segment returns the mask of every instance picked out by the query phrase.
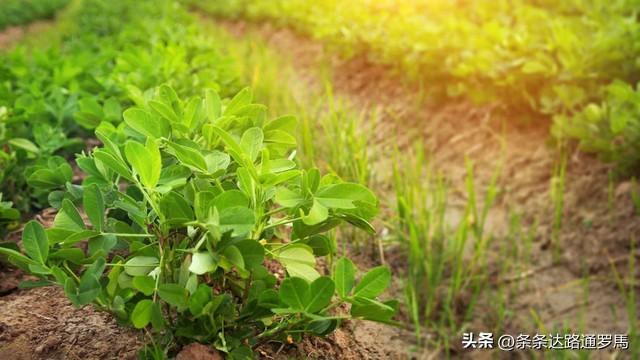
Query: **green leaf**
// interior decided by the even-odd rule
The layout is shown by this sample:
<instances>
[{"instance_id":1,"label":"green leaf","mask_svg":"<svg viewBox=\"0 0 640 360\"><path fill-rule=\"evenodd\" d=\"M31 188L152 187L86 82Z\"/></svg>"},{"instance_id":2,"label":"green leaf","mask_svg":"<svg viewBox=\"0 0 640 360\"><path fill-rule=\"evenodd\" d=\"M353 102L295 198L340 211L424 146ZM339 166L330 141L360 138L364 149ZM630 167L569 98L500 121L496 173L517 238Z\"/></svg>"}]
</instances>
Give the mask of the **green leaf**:
<instances>
[{"instance_id":1,"label":"green leaf","mask_svg":"<svg viewBox=\"0 0 640 360\"><path fill-rule=\"evenodd\" d=\"M238 111L242 109L242 107L251 103L253 96L251 89L247 87L238 92L227 105L223 114L228 116L235 115Z\"/></svg>"},{"instance_id":2,"label":"green leaf","mask_svg":"<svg viewBox=\"0 0 640 360\"><path fill-rule=\"evenodd\" d=\"M66 260L72 263L81 264L85 259L85 255L82 249L73 247L71 248L63 248L56 251L50 253L49 258L50 259Z\"/></svg>"},{"instance_id":3,"label":"green leaf","mask_svg":"<svg viewBox=\"0 0 640 360\"><path fill-rule=\"evenodd\" d=\"M125 154L129 162L140 177L142 184L146 187L151 189L155 188L159 181L162 165L160 152L154 140L149 139L146 144L146 146L134 141L128 141L125 146Z\"/></svg>"},{"instance_id":4,"label":"green leaf","mask_svg":"<svg viewBox=\"0 0 640 360\"><path fill-rule=\"evenodd\" d=\"M83 240L92 238L101 235L95 231L89 230L84 230L76 232L74 231L67 231L63 230L61 233L65 236L62 238L53 239L54 236L59 236L60 233L57 232L58 229L53 228L47 230L48 235L51 243L57 243L63 246L70 246L75 244Z\"/></svg>"},{"instance_id":5,"label":"green leaf","mask_svg":"<svg viewBox=\"0 0 640 360\"><path fill-rule=\"evenodd\" d=\"M202 123L205 117L203 103L202 99L198 97L195 97L188 101L185 109L183 118L182 123L188 130L192 131L197 129Z\"/></svg>"},{"instance_id":6,"label":"green leaf","mask_svg":"<svg viewBox=\"0 0 640 360\"><path fill-rule=\"evenodd\" d=\"M165 301L171 305L180 308L186 307L188 297L188 293L186 289L178 284L170 283L166 283L164 284L160 284L158 291L158 295Z\"/></svg>"},{"instance_id":7,"label":"green leaf","mask_svg":"<svg viewBox=\"0 0 640 360\"><path fill-rule=\"evenodd\" d=\"M121 106L119 102L116 98L111 97L104 102L103 109L104 114L107 121L115 122L120 122L122 111Z\"/></svg>"},{"instance_id":8,"label":"green leaf","mask_svg":"<svg viewBox=\"0 0 640 360\"><path fill-rule=\"evenodd\" d=\"M355 282L355 269L354 265L350 259L343 257L336 262L334 273L334 278L335 282L336 290L339 296L343 299L349 296L349 294L353 287Z\"/></svg>"},{"instance_id":9,"label":"green leaf","mask_svg":"<svg viewBox=\"0 0 640 360\"><path fill-rule=\"evenodd\" d=\"M156 257L142 256L137 256L128 260L125 264L125 271L128 275L135 276L142 276L146 275L159 265L159 261Z\"/></svg>"},{"instance_id":10,"label":"green leaf","mask_svg":"<svg viewBox=\"0 0 640 360\"><path fill-rule=\"evenodd\" d=\"M185 146L172 142L167 142L168 145L172 151L173 155L184 165L201 172L207 172L208 167L204 157L200 152L192 148Z\"/></svg>"},{"instance_id":11,"label":"green leaf","mask_svg":"<svg viewBox=\"0 0 640 360\"><path fill-rule=\"evenodd\" d=\"M218 93L211 89L207 89L205 92L205 102L206 114L210 120L208 121L213 121L219 118L221 114L221 101Z\"/></svg>"},{"instance_id":12,"label":"green leaf","mask_svg":"<svg viewBox=\"0 0 640 360\"><path fill-rule=\"evenodd\" d=\"M91 273L85 273L82 277L78 287L77 294L77 305L85 305L90 303L100 294L101 290L101 286L97 276Z\"/></svg>"},{"instance_id":13,"label":"green leaf","mask_svg":"<svg viewBox=\"0 0 640 360\"><path fill-rule=\"evenodd\" d=\"M224 257L230 264L235 265L236 269L243 270L245 269L244 259L240 251L236 246L232 245L225 248L223 252Z\"/></svg>"},{"instance_id":14,"label":"green leaf","mask_svg":"<svg viewBox=\"0 0 640 360\"><path fill-rule=\"evenodd\" d=\"M367 320L385 323L392 323L392 318L398 310L398 302L395 300L391 300L383 303L378 301L366 298L356 298L351 308L351 315L355 318L361 318Z\"/></svg>"},{"instance_id":15,"label":"green leaf","mask_svg":"<svg viewBox=\"0 0 640 360\"><path fill-rule=\"evenodd\" d=\"M173 223L182 223L194 220L195 216L191 205L177 192L173 192L173 191L163 196L160 202L160 211L164 214L167 221L171 221Z\"/></svg>"},{"instance_id":16,"label":"green leaf","mask_svg":"<svg viewBox=\"0 0 640 360\"><path fill-rule=\"evenodd\" d=\"M613 134L618 134L622 132L626 128L629 121L635 117L635 114L631 114L624 111L612 111L609 117L610 121L610 128Z\"/></svg>"},{"instance_id":17,"label":"green leaf","mask_svg":"<svg viewBox=\"0 0 640 360\"><path fill-rule=\"evenodd\" d=\"M294 161L286 159L273 159L275 160L270 160L268 164L269 168L270 171L274 173L279 173L294 169L295 169L296 165Z\"/></svg>"},{"instance_id":18,"label":"green leaf","mask_svg":"<svg viewBox=\"0 0 640 360\"><path fill-rule=\"evenodd\" d=\"M310 299L306 306L305 310L310 313L314 313L323 309L328 306L330 302L335 290L335 286L333 280L326 276L322 276L313 281L310 286Z\"/></svg>"},{"instance_id":19,"label":"green leaf","mask_svg":"<svg viewBox=\"0 0 640 360\"><path fill-rule=\"evenodd\" d=\"M262 307L271 309L272 308L276 308L282 305L280 300L279 293L272 289L268 289L261 292L258 296L258 305Z\"/></svg>"},{"instance_id":20,"label":"green leaf","mask_svg":"<svg viewBox=\"0 0 640 360\"><path fill-rule=\"evenodd\" d=\"M253 200L256 198L256 194L257 184L254 178L246 167L241 167L236 170L236 174L238 179L238 186L243 193L250 199Z\"/></svg>"},{"instance_id":21,"label":"green leaf","mask_svg":"<svg viewBox=\"0 0 640 360\"><path fill-rule=\"evenodd\" d=\"M315 320L309 323L306 330L311 332L316 335L320 336L324 336L329 334L335 330L339 322L335 319L324 319L322 320Z\"/></svg>"},{"instance_id":22,"label":"green leaf","mask_svg":"<svg viewBox=\"0 0 640 360\"><path fill-rule=\"evenodd\" d=\"M168 106L171 106L173 109L180 108L181 104L176 92L171 86L162 83L158 89L157 96L160 100Z\"/></svg>"},{"instance_id":23,"label":"green leaf","mask_svg":"<svg viewBox=\"0 0 640 360\"><path fill-rule=\"evenodd\" d=\"M164 167L162 170L161 175L159 181L159 185L163 185L173 189L186 185L188 179L192 173L190 169L185 166L175 164Z\"/></svg>"},{"instance_id":24,"label":"green leaf","mask_svg":"<svg viewBox=\"0 0 640 360\"><path fill-rule=\"evenodd\" d=\"M307 245L311 247L315 256L325 256L331 254L334 250L331 242L327 236L323 235L314 235L309 237L307 241L303 242Z\"/></svg>"},{"instance_id":25,"label":"green leaf","mask_svg":"<svg viewBox=\"0 0 640 360\"><path fill-rule=\"evenodd\" d=\"M382 293L389 285L391 277L391 273L388 267L384 266L379 266L372 269L365 274L356 287L354 291L354 296L373 299Z\"/></svg>"},{"instance_id":26,"label":"green leaf","mask_svg":"<svg viewBox=\"0 0 640 360\"><path fill-rule=\"evenodd\" d=\"M18 284L18 289L31 289L41 287L50 286L54 284L54 283L48 280L38 280L34 281L24 280Z\"/></svg>"},{"instance_id":27,"label":"green leaf","mask_svg":"<svg viewBox=\"0 0 640 360\"><path fill-rule=\"evenodd\" d=\"M79 304L77 304L77 286L75 282L76 281L71 278L66 278L66 280L64 284L64 292L65 294L73 304L75 307L79 306Z\"/></svg>"},{"instance_id":28,"label":"green leaf","mask_svg":"<svg viewBox=\"0 0 640 360\"><path fill-rule=\"evenodd\" d=\"M223 143L228 147L229 151L237 162L242 163L242 158L239 157L243 152L242 148L234 138L227 132L222 128L215 126L211 126L211 130L222 139Z\"/></svg>"},{"instance_id":29,"label":"green leaf","mask_svg":"<svg viewBox=\"0 0 640 360\"><path fill-rule=\"evenodd\" d=\"M225 170L229 167L231 160L229 155L225 153L218 151L213 151L205 156L205 160L207 164L207 170L209 174L214 174Z\"/></svg>"},{"instance_id":30,"label":"green leaf","mask_svg":"<svg viewBox=\"0 0 640 360\"><path fill-rule=\"evenodd\" d=\"M118 285L118 279L122 271L122 267L120 266L112 266L111 270L107 276L108 281L106 286L107 294L111 297L113 297L116 293L116 292ZM115 264L119 265L123 262L117 261Z\"/></svg>"},{"instance_id":31,"label":"green leaf","mask_svg":"<svg viewBox=\"0 0 640 360\"><path fill-rule=\"evenodd\" d=\"M211 299L211 288L205 284L200 284L197 289L189 299L189 311L193 316L197 316L201 314L205 306Z\"/></svg>"},{"instance_id":32,"label":"green leaf","mask_svg":"<svg viewBox=\"0 0 640 360\"><path fill-rule=\"evenodd\" d=\"M194 203L194 209L196 218L201 222L207 223L213 216L213 201L215 197L215 193L211 191L201 191L195 194Z\"/></svg>"},{"instance_id":33,"label":"green leaf","mask_svg":"<svg viewBox=\"0 0 640 360\"><path fill-rule=\"evenodd\" d=\"M28 270L28 265L35 265L36 263L31 259L23 255L19 252L15 250L6 247L0 246L0 254L3 254L8 257L11 263L24 270ZM12 258L15 261L11 261Z\"/></svg>"},{"instance_id":34,"label":"green leaf","mask_svg":"<svg viewBox=\"0 0 640 360\"><path fill-rule=\"evenodd\" d=\"M104 223L105 211L104 199L100 190L96 184L90 184L84 188L83 200L83 204L85 212L91 223L96 231L102 232Z\"/></svg>"},{"instance_id":35,"label":"green leaf","mask_svg":"<svg viewBox=\"0 0 640 360\"><path fill-rule=\"evenodd\" d=\"M297 192L295 192L284 187L279 187L276 191L275 201L282 206L286 208L291 208L302 205L304 203L305 199L303 195Z\"/></svg>"},{"instance_id":36,"label":"green leaf","mask_svg":"<svg viewBox=\"0 0 640 360\"><path fill-rule=\"evenodd\" d=\"M249 129L244 132L241 138L240 145L245 153L252 162L254 162L261 150L264 137L262 129L255 127Z\"/></svg>"},{"instance_id":37,"label":"green leaf","mask_svg":"<svg viewBox=\"0 0 640 360\"><path fill-rule=\"evenodd\" d=\"M354 209L363 204L368 205L366 213L366 217L372 217L376 214L377 199L373 193L367 188L359 184L351 183L342 183L321 187L314 196L321 204L329 208L344 209Z\"/></svg>"},{"instance_id":38,"label":"green leaf","mask_svg":"<svg viewBox=\"0 0 640 360\"><path fill-rule=\"evenodd\" d=\"M41 168L35 171L28 176L27 181L28 185L41 190L49 190L64 186L68 182L72 181L73 171L68 163L64 163L59 165L48 165L52 168Z\"/></svg>"},{"instance_id":39,"label":"green leaf","mask_svg":"<svg viewBox=\"0 0 640 360\"><path fill-rule=\"evenodd\" d=\"M238 206L235 206L223 209L219 214L219 220L221 231L223 232L231 231L233 236L240 236L249 233L253 228L255 224L255 216L252 210L246 207Z\"/></svg>"},{"instance_id":40,"label":"green leaf","mask_svg":"<svg viewBox=\"0 0 640 360\"><path fill-rule=\"evenodd\" d=\"M157 330L161 329L164 325L165 323L164 319L163 314L158 303L153 303L151 309L151 318L150 320L153 328Z\"/></svg>"},{"instance_id":41,"label":"green leaf","mask_svg":"<svg viewBox=\"0 0 640 360\"><path fill-rule=\"evenodd\" d=\"M94 158L119 175L124 178L130 181L134 181L130 170L124 162L124 161L109 153L103 150L96 150L93 154Z\"/></svg>"},{"instance_id":42,"label":"green leaf","mask_svg":"<svg viewBox=\"0 0 640 360\"><path fill-rule=\"evenodd\" d=\"M141 108L130 108L123 113L125 123L131 128L139 133L152 138L168 138L170 134L171 128L169 122L165 119L154 115Z\"/></svg>"},{"instance_id":43,"label":"green leaf","mask_svg":"<svg viewBox=\"0 0 640 360\"><path fill-rule=\"evenodd\" d=\"M132 280L132 284L134 288L141 292L145 295L149 296L154 293L155 287L155 279L149 276L135 276Z\"/></svg>"},{"instance_id":44,"label":"green leaf","mask_svg":"<svg viewBox=\"0 0 640 360\"><path fill-rule=\"evenodd\" d=\"M270 131L277 130L283 131L290 134L295 134L297 125L297 120L294 116L288 115L283 116L268 122L264 127L264 131L266 132Z\"/></svg>"},{"instance_id":45,"label":"green leaf","mask_svg":"<svg viewBox=\"0 0 640 360\"><path fill-rule=\"evenodd\" d=\"M117 285L121 288L126 289L133 288L132 281L133 278L125 273L126 272L123 272L118 275L117 281Z\"/></svg>"},{"instance_id":46,"label":"green leaf","mask_svg":"<svg viewBox=\"0 0 640 360\"><path fill-rule=\"evenodd\" d=\"M13 138L8 141L10 145L20 148L26 151L31 153L38 154L40 151L38 147L33 143L27 139L21 138Z\"/></svg>"},{"instance_id":47,"label":"green leaf","mask_svg":"<svg viewBox=\"0 0 640 360\"><path fill-rule=\"evenodd\" d=\"M279 294L283 303L294 309L304 311L310 300L309 291L309 286L306 280L296 277L285 278L280 287Z\"/></svg>"},{"instance_id":48,"label":"green leaf","mask_svg":"<svg viewBox=\"0 0 640 360\"><path fill-rule=\"evenodd\" d=\"M291 245L286 247L278 253L277 258L285 267L290 276L302 278L310 282L318 278L320 275L315 269L316 261L311 249L305 245L299 245Z\"/></svg>"},{"instance_id":49,"label":"green leaf","mask_svg":"<svg viewBox=\"0 0 640 360\"><path fill-rule=\"evenodd\" d=\"M30 258L41 264L45 264L49 253L49 245L47 236L42 225L35 221L29 221L25 226L23 231L22 238L23 245L26 253Z\"/></svg>"},{"instance_id":50,"label":"green leaf","mask_svg":"<svg viewBox=\"0 0 640 360\"><path fill-rule=\"evenodd\" d=\"M138 302L133 310L131 314L131 321L135 328L141 329L145 327L149 323L151 319L153 309L152 308L154 303L148 299L143 299Z\"/></svg>"},{"instance_id":51,"label":"green leaf","mask_svg":"<svg viewBox=\"0 0 640 360\"><path fill-rule=\"evenodd\" d=\"M172 108L165 104L161 102L153 100L149 100L148 104L156 113L171 123L179 123L179 119L177 115Z\"/></svg>"},{"instance_id":52,"label":"green leaf","mask_svg":"<svg viewBox=\"0 0 640 360\"><path fill-rule=\"evenodd\" d=\"M268 131L264 133L264 142L268 144L280 145L286 147L286 148L293 147L297 144L295 137L283 131L279 130L271 130L273 131Z\"/></svg>"},{"instance_id":53,"label":"green leaf","mask_svg":"<svg viewBox=\"0 0 640 360\"><path fill-rule=\"evenodd\" d=\"M54 228L67 230L75 232L80 232L85 229L84 222L79 212L73 203L69 199L65 199L62 203L62 207L60 211L56 215L54 219Z\"/></svg>"},{"instance_id":54,"label":"green leaf","mask_svg":"<svg viewBox=\"0 0 640 360\"><path fill-rule=\"evenodd\" d=\"M261 265L264 259L264 248L258 241L252 240L244 240L234 244L239 250L244 260L245 268L251 270Z\"/></svg>"},{"instance_id":55,"label":"green leaf","mask_svg":"<svg viewBox=\"0 0 640 360\"><path fill-rule=\"evenodd\" d=\"M213 255L208 252L199 252L193 254L191 264L189 267L189 271L193 273L198 275L202 275L206 273L212 272L216 270L218 265Z\"/></svg>"},{"instance_id":56,"label":"green leaf","mask_svg":"<svg viewBox=\"0 0 640 360\"><path fill-rule=\"evenodd\" d=\"M310 226L318 224L326 220L329 216L328 209L324 206L318 201L314 199L313 205L309 211L309 213L303 216L302 220L305 224Z\"/></svg>"},{"instance_id":57,"label":"green leaf","mask_svg":"<svg viewBox=\"0 0 640 360\"><path fill-rule=\"evenodd\" d=\"M215 197L212 203L216 208L220 211L233 207L242 207L249 208L249 199L241 191L237 190L230 190L222 193Z\"/></svg>"}]
</instances>

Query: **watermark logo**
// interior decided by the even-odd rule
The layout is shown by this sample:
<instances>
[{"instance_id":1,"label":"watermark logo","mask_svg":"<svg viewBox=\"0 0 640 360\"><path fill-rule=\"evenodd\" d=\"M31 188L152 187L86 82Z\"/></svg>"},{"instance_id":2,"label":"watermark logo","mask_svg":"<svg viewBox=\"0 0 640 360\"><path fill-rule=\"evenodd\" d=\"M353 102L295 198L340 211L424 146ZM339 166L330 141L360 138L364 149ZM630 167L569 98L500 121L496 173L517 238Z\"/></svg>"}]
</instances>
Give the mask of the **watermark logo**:
<instances>
[{"instance_id":1,"label":"watermark logo","mask_svg":"<svg viewBox=\"0 0 640 360\"><path fill-rule=\"evenodd\" d=\"M487 332L482 332L476 333L470 332L462 333L462 348L470 350L479 349L493 349L494 347L504 351L509 351L530 349L535 350L603 350L609 348L621 350L625 350L629 349L629 339L628 334L561 334L557 333L553 334L522 334L514 335L506 334L495 337L493 333Z\"/></svg>"}]
</instances>

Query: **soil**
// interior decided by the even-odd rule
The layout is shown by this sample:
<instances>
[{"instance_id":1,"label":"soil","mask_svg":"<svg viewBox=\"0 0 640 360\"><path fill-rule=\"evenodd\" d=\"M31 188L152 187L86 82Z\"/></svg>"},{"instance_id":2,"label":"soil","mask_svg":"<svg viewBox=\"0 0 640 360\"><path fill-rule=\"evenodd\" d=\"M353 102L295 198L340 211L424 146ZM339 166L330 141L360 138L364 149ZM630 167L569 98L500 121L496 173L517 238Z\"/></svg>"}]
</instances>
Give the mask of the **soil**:
<instances>
[{"instance_id":1,"label":"soil","mask_svg":"<svg viewBox=\"0 0 640 360\"><path fill-rule=\"evenodd\" d=\"M91 306L86 306L81 309L75 309L65 297L62 290L56 286L24 290L19 290L0 298L0 359L13 360L58 359L135 359L142 340L139 333L118 325L111 315L104 312L96 310Z\"/></svg>"},{"instance_id":2,"label":"soil","mask_svg":"<svg viewBox=\"0 0 640 360\"><path fill-rule=\"evenodd\" d=\"M0 264L0 360L105 359L136 359L137 352L142 344L142 333L118 325L115 319L109 314L89 306L77 309L68 301L61 288L52 286L30 289L19 289L20 281L37 279L26 275L20 270ZM55 215L55 209L45 209L33 218L46 226L51 226ZM20 241L21 229L9 235L7 240Z\"/></svg>"},{"instance_id":3,"label":"soil","mask_svg":"<svg viewBox=\"0 0 640 360\"><path fill-rule=\"evenodd\" d=\"M4 29L0 31L0 48L6 48L11 44L17 42L22 36L24 32L23 28L15 26L13 27L9 27Z\"/></svg>"},{"instance_id":4,"label":"soil","mask_svg":"<svg viewBox=\"0 0 640 360\"><path fill-rule=\"evenodd\" d=\"M0 51L10 48L17 43L28 34L37 33L45 29L50 26L53 21L51 20L38 20L25 25L8 27L0 30Z\"/></svg>"},{"instance_id":5,"label":"soil","mask_svg":"<svg viewBox=\"0 0 640 360\"><path fill-rule=\"evenodd\" d=\"M223 358L221 354L217 351L209 347L202 344L197 343L193 343L184 347L176 357L176 360L222 360Z\"/></svg>"},{"instance_id":6,"label":"soil","mask_svg":"<svg viewBox=\"0 0 640 360\"><path fill-rule=\"evenodd\" d=\"M276 344L268 344L257 349L260 358L280 360L297 359L343 359L347 360L374 359L403 359L426 358L426 353L410 341L415 336L411 332L379 324L367 322L352 321L346 323L332 334L325 338L304 338L301 343L288 345Z\"/></svg>"}]
</instances>

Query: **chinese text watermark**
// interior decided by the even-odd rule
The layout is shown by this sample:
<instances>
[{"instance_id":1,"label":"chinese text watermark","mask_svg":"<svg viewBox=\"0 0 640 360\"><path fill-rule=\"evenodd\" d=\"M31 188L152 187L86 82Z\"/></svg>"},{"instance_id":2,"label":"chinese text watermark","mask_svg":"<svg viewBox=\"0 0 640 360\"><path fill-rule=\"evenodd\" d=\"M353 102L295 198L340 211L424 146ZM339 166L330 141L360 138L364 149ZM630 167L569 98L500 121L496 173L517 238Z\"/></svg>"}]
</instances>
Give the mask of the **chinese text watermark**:
<instances>
[{"instance_id":1,"label":"chinese text watermark","mask_svg":"<svg viewBox=\"0 0 640 360\"><path fill-rule=\"evenodd\" d=\"M496 348L506 351L531 349L536 350L565 350L569 349L582 350L603 350L609 348L623 350L629 349L629 338L627 334L536 334L533 335L527 334L512 335L506 334L495 337L493 333L487 332L474 333L463 333L462 344L463 349L491 349Z\"/></svg>"}]
</instances>

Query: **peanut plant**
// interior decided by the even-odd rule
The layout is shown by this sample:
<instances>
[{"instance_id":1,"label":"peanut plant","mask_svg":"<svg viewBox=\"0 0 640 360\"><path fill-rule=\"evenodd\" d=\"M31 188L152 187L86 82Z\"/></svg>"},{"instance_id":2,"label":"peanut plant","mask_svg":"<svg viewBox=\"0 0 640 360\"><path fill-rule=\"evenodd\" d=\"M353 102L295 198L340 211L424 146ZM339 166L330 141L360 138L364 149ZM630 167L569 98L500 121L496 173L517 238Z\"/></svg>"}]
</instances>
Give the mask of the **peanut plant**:
<instances>
[{"instance_id":1,"label":"peanut plant","mask_svg":"<svg viewBox=\"0 0 640 360\"><path fill-rule=\"evenodd\" d=\"M372 269L356 280L356 267L347 257L335 261L329 274L321 274L316 267L318 257L333 258L334 249L325 232L345 222L372 233L370 221L378 212L378 199L363 185L345 182L333 175L321 176L317 169L299 169L295 161L295 117L285 116L267 122L265 106L253 103L250 89L241 90L231 101L222 101L216 91L206 90L204 98L180 99L171 87L164 85L142 103L123 112L123 124L102 123L95 132L103 145L77 157L77 164L85 175L81 185L60 196L60 210L49 230L34 221L27 223L22 236L24 254L9 248L0 248L13 264L43 278L34 285L58 284L76 307L92 303L115 314L120 321L156 335L150 357L161 358L174 350L169 344L196 342L211 344L232 359L252 358L252 349L267 341L298 342L303 334L323 336L333 331L344 319L357 318L390 323L397 309L397 302L378 300L390 282L391 273L385 266ZM282 280L271 269L275 266L287 271Z\"/></svg>"}]
</instances>

